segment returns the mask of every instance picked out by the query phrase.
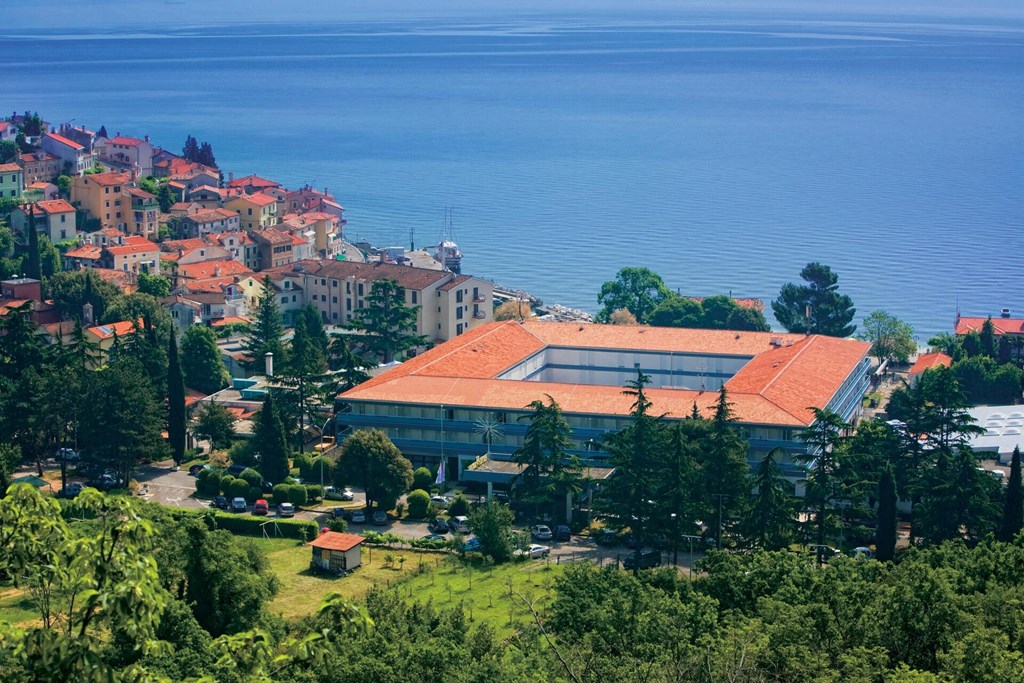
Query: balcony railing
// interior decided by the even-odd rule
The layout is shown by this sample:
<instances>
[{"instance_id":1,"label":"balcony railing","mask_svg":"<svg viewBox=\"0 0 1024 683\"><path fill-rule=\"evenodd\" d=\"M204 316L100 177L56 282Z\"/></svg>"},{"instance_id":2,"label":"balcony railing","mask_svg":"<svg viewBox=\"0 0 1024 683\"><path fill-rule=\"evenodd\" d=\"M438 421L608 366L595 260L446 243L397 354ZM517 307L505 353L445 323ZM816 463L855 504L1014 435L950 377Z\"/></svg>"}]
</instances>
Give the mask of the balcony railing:
<instances>
[{"instance_id":1,"label":"balcony railing","mask_svg":"<svg viewBox=\"0 0 1024 683\"><path fill-rule=\"evenodd\" d=\"M478 294L473 296L473 302L478 303L482 303L486 301L486 297L484 295Z\"/></svg>"},{"instance_id":2,"label":"balcony railing","mask_svg":"<svg viewBox=\"0 0 1024 683\"><path fill-rule=\"evenodd\" d=\"M477 311L473 313L473 318L478 319L482 319L486 317L484 312L482 311Z\"/></svg>"}]
</instances>

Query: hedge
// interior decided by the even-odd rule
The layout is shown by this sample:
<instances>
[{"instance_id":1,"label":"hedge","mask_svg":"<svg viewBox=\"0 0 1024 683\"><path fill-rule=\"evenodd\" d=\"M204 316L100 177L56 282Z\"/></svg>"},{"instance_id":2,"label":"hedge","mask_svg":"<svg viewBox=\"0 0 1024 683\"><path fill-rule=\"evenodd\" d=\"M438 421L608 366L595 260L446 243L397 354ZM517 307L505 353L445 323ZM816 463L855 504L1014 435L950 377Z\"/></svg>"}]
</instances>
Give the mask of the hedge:
<instances>
[{"instance_id":1,"label":"hedge","mask_svg":"<svg viewBox=\"0 0 1024 683\"><path fill-rule=\"evenodd\" d=\"M421 519L427 515L431 503L429 494L424 489L417 489L408 494L407 499L409 516L417 519Z\"/></svg>"},{"instance_id":2,"label":"hedge","mask_svg":"<svg viewBox=\"0 0 1024 683\"><path fill-rule=\"evenodd\" d=\"M263 536L264 530L261 526L269 521L275 522L277 526L276 531L273 524L266 526L266 533L272 537L279 534L284 537L305 540L313 540L318 536L319 528L316 522L305 520L285 520L247 515L216 512L211 515L217 528L244 535ZM303 536L302 529L306 529Z\"/></svg>"}]
</instances>

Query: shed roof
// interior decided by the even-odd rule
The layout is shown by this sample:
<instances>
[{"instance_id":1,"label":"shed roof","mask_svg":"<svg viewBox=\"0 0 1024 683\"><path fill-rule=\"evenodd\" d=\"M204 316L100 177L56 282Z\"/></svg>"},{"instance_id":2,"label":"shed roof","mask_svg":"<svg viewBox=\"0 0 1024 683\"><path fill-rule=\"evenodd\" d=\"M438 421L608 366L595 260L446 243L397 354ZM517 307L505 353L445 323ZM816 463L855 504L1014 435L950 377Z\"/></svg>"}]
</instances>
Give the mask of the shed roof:
<instances>
[{"instance_id":1,"label":"shed roof","mask_svg":"<svg viewBox=\"0 0 1024 683\"><path fill-rule=\"evenodd\" d=\"M358 546L364 542L364 538L358 535L328 531L323 533L316 539L309 544L314 547L345 552Z\"/></svg>"}]
</instances>

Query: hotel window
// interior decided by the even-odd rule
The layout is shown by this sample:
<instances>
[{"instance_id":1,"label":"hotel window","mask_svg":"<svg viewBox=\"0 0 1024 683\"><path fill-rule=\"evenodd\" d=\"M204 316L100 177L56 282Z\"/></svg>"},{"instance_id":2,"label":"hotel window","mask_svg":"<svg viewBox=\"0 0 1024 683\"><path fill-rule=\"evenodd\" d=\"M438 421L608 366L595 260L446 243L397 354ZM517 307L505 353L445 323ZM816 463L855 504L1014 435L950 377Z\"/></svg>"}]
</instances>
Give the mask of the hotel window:
<instances>
[{"instance_id":1,"label":"hotel window","mask_svg":"<svg viewBox=\"0 0 1024 683\"><path fill-rule=\"evenodd\" d=\"M338 297L336 296L332 296L332 303L338 304Z\"/></svg>"},{"instance_id":2,"label":"hotel window","mask_svg":"<svg viewBox=\"0 0 1024 683\"><path fill-rule=\"evenodd\" d=\"M411 295L411 300L412 304L417 304L418 294L418 292L412 290Z\"/></svg>"},{"instance_id":3,"label":"hotel window","mask_svg":"<svg viewBox=\"0 0 1024 683\"><path fill-rule=\"evenodd\" d=\"M456 319L461 320L463 317L463 309L462 307L458 307L456 311Z\"/></svg>"},{"instance_id":4,"label":"hotel window","mask_svg":"<svg viewBox=\"0 0 1024 683\"><path fill-rule=\"evenodd\" d=\"M347 295L351 293L351 282L346 281L345 286L346 284L345 290Z\"/></svg>"},{"instance_id":5,"label":"hotel window","mask_svg":"<svg viewBox=\"0 0 1024 683\"><path fill-rule=\"evenodd\" d=\"M357 288L357 292L358 296L363 296L364 292L364 284L362 283L358 283Z\"/></svg>"},{"instance_id":6,"label":"hotel window","mask_svg":"<svg viewBox=\"0 0 1024 683\"><path fill-rule=\"evenodd\" d=\"M338 287L338 281L336 280L332 280L332 287Z\"/></svg>"},{"instance_id":7,"label":"hotel window","mask_svg":"<svg viewBox=\"0 0 1024 683\"><path fill-rule=\"evenodd\" d=\"M456 295L456 299L457 303L462 303L463 301L463 290L457 290Z\"/></svg>"}]
</instances>

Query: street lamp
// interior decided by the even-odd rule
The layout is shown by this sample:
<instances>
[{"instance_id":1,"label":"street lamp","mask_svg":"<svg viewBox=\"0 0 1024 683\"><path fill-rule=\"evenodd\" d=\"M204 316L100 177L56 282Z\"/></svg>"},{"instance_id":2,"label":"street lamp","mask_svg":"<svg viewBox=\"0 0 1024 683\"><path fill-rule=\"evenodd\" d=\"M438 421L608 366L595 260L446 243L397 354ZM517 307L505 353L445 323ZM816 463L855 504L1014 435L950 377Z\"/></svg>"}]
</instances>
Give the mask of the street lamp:
<instances>
[{"instance_id":1,"label":"street lamp","mask_svg":"<svg viewBox=\"0 0 1024 683\"><path fill-rule=\"evenodd\" d=\"M324 495L324 450L323 446L326 427L335 417L335 414L331 414L320 429L321 434L320 438L319 457L321 461L320 468L320 485L322 498Z\"/></svg>"},{"instance_id":2,"label":"street lamp","mask_svg":"<svg viewBox=\"0 0 1024 683\"><path fill-rule=\"evenodd\" d=\"M688 570L688 576L691 581L692 579L693 557L693 544L694 540L700 541L700 536L688 535L684 535L680 537L689 541L689 548L690 560Z\"/></svg>"},{"instance_id":3,"label":"street lamp","mask_svg":"<svg viewBox=\"0 0 1024 683\"><path fill-rule=\"evenodd\" d=\"M678 524L678 516L675 512L670 514L673 525L673 537L672 541L673 553L673 564L677 566L678 564L678 533L679 529Z\"/></svg>"}]
</instances>

